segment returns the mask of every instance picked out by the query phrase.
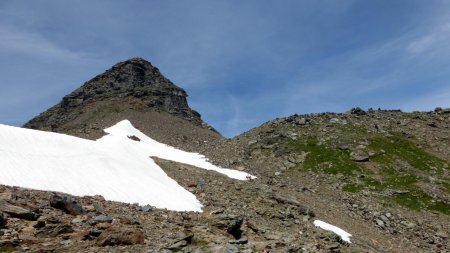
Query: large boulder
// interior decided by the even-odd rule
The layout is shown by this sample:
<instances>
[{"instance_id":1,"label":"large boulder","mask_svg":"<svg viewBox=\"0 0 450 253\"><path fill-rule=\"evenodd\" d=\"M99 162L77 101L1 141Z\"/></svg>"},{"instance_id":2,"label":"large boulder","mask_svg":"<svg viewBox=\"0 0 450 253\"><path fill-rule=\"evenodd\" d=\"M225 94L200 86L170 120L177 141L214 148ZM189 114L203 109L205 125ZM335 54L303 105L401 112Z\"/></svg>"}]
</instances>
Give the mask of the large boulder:
<instances>
[{"instance_id":1,"label":"large boulder","mask_svg":"<svg viewBox=\"0 0 450 253\"><path fill-rule=\"evenodd\" d=\"M54 194L50 199L50 205L54 208L62 210L69 214L74 215L79 215L84 213L82 206L79 204L77 198L71 196L65 195L60 195Z\"/></svg>"},{"instance_id":2,"label":"large boulder","mask_svg":"<svg viewBox=\"0 0 450 253\"><path fill-rule=\"evenodd\" d=\"M0 200L0 212L6 213L12 217L21 219L30 220L37 220L38 216L39 215L33 212L28 209L10 204L8 202Z\"/></svg>"}]
</instances>

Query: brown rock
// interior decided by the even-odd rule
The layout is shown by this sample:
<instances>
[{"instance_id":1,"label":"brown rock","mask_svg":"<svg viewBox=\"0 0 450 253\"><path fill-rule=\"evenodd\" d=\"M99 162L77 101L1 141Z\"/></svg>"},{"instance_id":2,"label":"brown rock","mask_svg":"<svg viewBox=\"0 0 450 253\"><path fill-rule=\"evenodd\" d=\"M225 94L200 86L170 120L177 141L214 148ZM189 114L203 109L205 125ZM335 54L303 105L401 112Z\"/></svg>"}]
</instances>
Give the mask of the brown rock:
<instances>
[{"instance_id":1,"label":"brown rock","mask_svg":"<svg viewBox=\"0 0 450 253\"><path fill-rule=\"evenodd\" d=\"M110 227L102 232L97 240L97 244L101 246L114 245L126 245L143 244L145 243L144 238L144 232L139 229L134 229L118 227Z\"/></svg>"},{"instance_id":2,"label":"brown rock","mask_svg":"<svg viewBox=\"0 0 450 253\"><path fill-rule=\"evenodd\" d=\"M112 225L109 223L99 223L95 225L96 228L101 229L107 229L111 227Z\"/></svg>"},{"instance_id":3,"label":"brown rock","mask_svg":"<svg viewBox=\"0 0 450 253\"><path fill-rule=\"evenodd\" d=\"M12 198L12 193L8 191L6 192L4 192L0 193L0 200L11 200Z\"/></svg>"},{"instance_id":4,"label":"brown rock","mask_svg":"<svg viewBox=\"0 0 450 253\"><path fill-rule=\"evenodd\" d=\"M40 239L30 234L26 233L22 234L21 235L20 233L19 238L23 243L28 244L36 244L41 242Z\"/></svg>"},{"instance_id":5,"label":"brown rock","mask_svg":"<svg viewBox=\"0 0 450 253\"><path fill-rule=\"evenodd\" d=\"M39 216L35 213L30 211L30 210L20 207L12 205L6 202L7 201L0 200L0 211L8 214L12 217L29 220L36 220Z\"/></svg>"},{"instance_id":6,"label":"brown rock","mask_svg":"<svg viewBox=\"0 0 450 253\"><path fill-rule=\"evenodd\" d=\"M78 241L80 241L85 239L89 236L90 232L91 231L85 230L79 230L81 231L77 231L70 234L68 234L70 239Z\"/></svg>"},{"instance_id":7,"label":"brown rock","mask_svg":"<svg viewBox=\"0 0 450 253\"><path fill-rule=\"evenodd\" d=\"M59 224L57 225L49 225L42 228L36 233L36 236L41 238L48 237L55 237L62 234L66 234L74 232L73 227L67 224Z\"/></svg>"}]
</instances>

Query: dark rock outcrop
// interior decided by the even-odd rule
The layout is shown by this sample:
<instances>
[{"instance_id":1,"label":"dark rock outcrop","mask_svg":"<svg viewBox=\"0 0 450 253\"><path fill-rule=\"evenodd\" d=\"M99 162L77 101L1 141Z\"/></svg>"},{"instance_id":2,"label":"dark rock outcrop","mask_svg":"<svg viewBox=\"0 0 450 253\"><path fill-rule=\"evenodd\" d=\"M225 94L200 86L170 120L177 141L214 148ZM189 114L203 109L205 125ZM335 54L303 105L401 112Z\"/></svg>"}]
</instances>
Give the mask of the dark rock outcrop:
<instances>
[{"instance_id":1,"label":"dark rock outcrop","mask_svg":"<svg viewBox=\"0 0 450 253\"><path fill-rule=\"evenodd\" d=\"M0 213L0 228L4 227L6 225L7 221L7 219L3 213Z\"/></svg>"},{"instance_id":2,"label":"dark rock outcrop","mask_svg":"<svg viewBox=\"0 0 450 253\"><path fill-rule=\"evenodd\" d=\"M50 199L50 206L54 207L54 208L62 210L69 214L75 215L79 215L83 213L84 212L82 207L78 202L76 198L74 197L63 195L63 196L54 194Z\"/></svg>"},{"instance_id":3,"label":"dark rock outcrop","mask_svg":"<svg viewBox=\"0 0 450 253\"><path fill-rule=\"evenodd\" d=\"M45 112L34 118L23 126L27 128L58 131L61 126L79 116L72 113L78 108L84 108L102 101L117 100L122 102L129 101L137 107L143 108L148 107L174 115L195 123L201 125L200 114L188 107L187 96L185 91L174 84L160 73L160 71L149 62L140 58L133 58L126 61L118 63L102 74L95 77L62 99L62 101ZM122 109L119 107L110 107L109 114Z\"/></svg>"}]
</instances>

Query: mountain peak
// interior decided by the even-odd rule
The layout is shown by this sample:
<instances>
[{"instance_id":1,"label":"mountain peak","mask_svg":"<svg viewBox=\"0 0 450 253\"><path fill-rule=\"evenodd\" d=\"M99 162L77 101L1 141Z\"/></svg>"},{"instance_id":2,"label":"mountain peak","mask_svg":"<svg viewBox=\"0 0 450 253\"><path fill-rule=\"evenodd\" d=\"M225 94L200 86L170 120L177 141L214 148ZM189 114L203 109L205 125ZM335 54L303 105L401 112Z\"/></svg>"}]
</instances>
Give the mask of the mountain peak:
<instances>
[{"instance_id":1,"label":"mountain peak","mask_svg":"<svg viewBox=\"0 0 450 253\"><path fill-rule=\"evenodd\" d=\"M181 109L176 107L186 107L188 104L173 103L165 106L163 101L154 101L156 97L160 97L164 95L170 95L187 98L186 92L182 89L163 76L158 69L149 62L141 58L133 58L116 64L103 73L95 77L70 94L63 98L63 105L76 105L85 101L90 101L94 99L101 100L112 97L130 97L143 98L143 100L148 100L149 106L161 107L162 103L165 107L166 111Z\"/></svg>"},{"instance_id":2,"label":"mountain peak","mask_svg":"<svg viewBox=\"0 0 450 253\"><path fill-rule=\"evenodd\" d=\"M150 62L142 58L136 57L123 61L118 63L113 66L112 66L110 70L116 71L127 70L127 68L133 67L136 69L156 70L159 72L158 68L154 67Z\"/></svg>"},{"instance_id":3,"label":"mountain peak","mask_svg":"<svg viewBox=\"0 0 450 253\"><path fill-rule=\"evenodd\" d=\"M136 119L142 118L145 113L150 120L149 113L161 112L172 115L176 118L186 120L196 126L210 128L201 119L200 114L190 108L187 101L187 94L184 89L177 86L161 74L158 68L154 67L149 61L141 58L133 58L117 63L103 73L86 82L80 87L69 94L63 97L62 101L37 117L26 123L23 127L75 134L79 136L84 136L73 132L83 131L90 124L98 124L101 120L105 125L105 120L114 125L116 120L132 117L130 114L134 115ZM66 130L71 128L73 131Z\"/></svg>"}]
</instances>

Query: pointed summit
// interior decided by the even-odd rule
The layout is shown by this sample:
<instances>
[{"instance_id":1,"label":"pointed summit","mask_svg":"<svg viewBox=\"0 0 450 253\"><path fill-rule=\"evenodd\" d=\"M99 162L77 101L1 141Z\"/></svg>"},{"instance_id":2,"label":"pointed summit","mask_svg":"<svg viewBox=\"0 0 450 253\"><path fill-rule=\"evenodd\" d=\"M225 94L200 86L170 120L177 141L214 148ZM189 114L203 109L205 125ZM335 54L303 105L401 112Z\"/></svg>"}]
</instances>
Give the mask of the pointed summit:
<instances>
[{"instance_id":1,"label":"pointed summit","mask_svg":"<svg viewBox=\"0 0 450 253\"><path fill-rule=\"evenodd\" d=\"M104 73L97 76L70 94L64 97L61 103L62 108L78 106L82 104L87 104L94 101L100 101L113 98L137 98L146 105L184 118L193 121L200 121L200 115L189 108L186 99L187 95L185 91L175 85L161 74L160 71L149 62L141 58L132 58L126 61L118 63Z\"/></svg>"},{"instance_id":2,"label":"pointed summit","mask_svg":"<svg viewBox=\"0 0 450 253\"><path fill-rule=\"evenodd\" d=\"M211 132L211 128L201 120L200 114L190 108L187 101L187 93L162 75L158 69L149 62L141 58L133 58L117 63L109 69L85 83L80 87L64 97L62 101L43 113L26 123L23 127L65 133L88 138L97 138L103 134L100 129L116 123L120 120L128 119L141 129L148 128L146 135L159 130L169 132L169 127L174 127L176 122L186 122L192 127L205 129ZM185 128L180 126L175 131ZM171 132L174 135L182 134ZM180 124L186 127L186 123Z\"/></svg>"}]
</instances>

